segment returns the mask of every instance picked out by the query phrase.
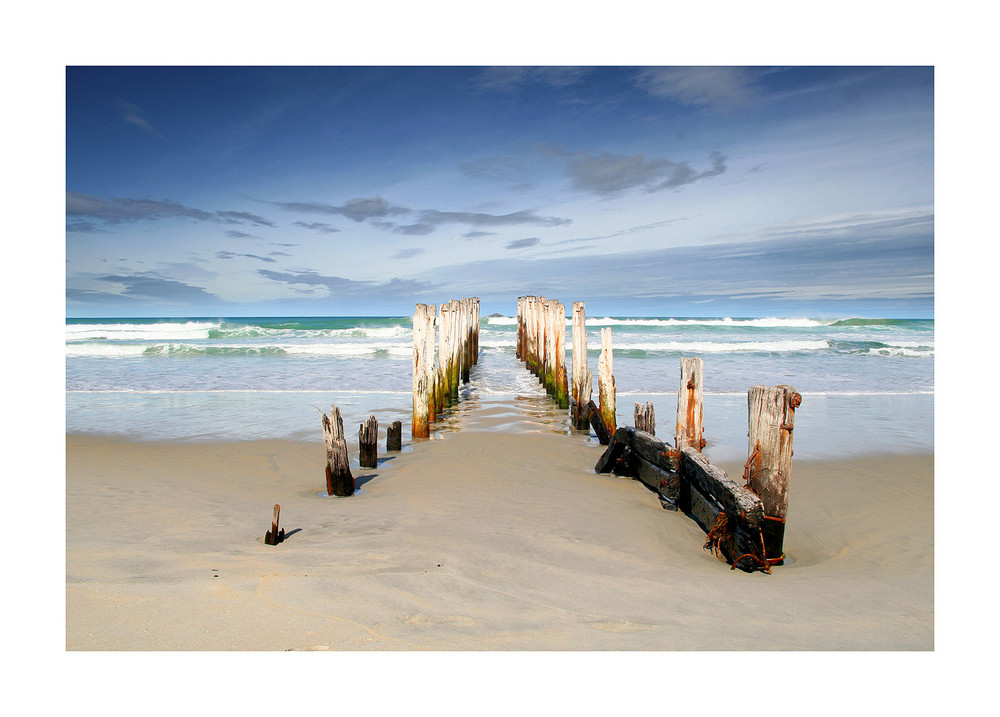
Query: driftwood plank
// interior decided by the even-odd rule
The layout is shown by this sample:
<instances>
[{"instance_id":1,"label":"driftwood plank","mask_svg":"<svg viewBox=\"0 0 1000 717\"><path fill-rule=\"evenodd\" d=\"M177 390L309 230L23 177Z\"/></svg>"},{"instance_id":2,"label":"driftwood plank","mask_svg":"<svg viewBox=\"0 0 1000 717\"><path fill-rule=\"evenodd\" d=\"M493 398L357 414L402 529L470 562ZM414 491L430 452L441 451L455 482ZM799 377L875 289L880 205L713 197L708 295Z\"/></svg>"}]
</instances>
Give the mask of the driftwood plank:
<instances>
[{"instance_id":1,"label":"driftwood plank","mask_svg":"<svg viewBox=\"0 0 1000 717\"><path fill-rule=\"evenodd\" d=\"M632 431L631 440L631 448L645 460L662 469L672 471L679 471L681 467L681 453L665 442L659 440L651 434L626 427Z\"/></svg>"},{"instance_id":2,"label":"driftwood plank","mask_svg":"<svg viewBox=\"0 0 1000 717\"><path fill-rule=\"evenodd\" d=\"M611 438L611 434L606 425L596 404L591 400L588 405L589 417L594 430L601 445L609 445Z\"/></svg>"},{"instance_id":3,"label":"driftwood plank","mask_svg":"<svg viewBox=\"0 0 1000 717\"><path fill-rule=\"evenodd\" d=\"M751 492L728 477L723 470L710 464L699 451L690 446L682 449L682 475L705 494L715 499L731 518L742 521L747 527L754 529L758 528L763 519L764 511L760 499Z\"/></svg>"},{"instance_id":4,"label":"driftwood plank","mask_svg":"<svg viewBox=\"0 0 1000 717\"><path fill-rule=\"evenodd\" d=\"M631 433L624 427L618 429L608 442L608 447L599 459L595 467L595 472L599 474L611 472L615 465L624 455L625 451L630 448L631 440Z\"/></svg>"},{"instance_id":5,"label":"driftwood plank","mask_svg":"<svg viewBox=\"0 0 1000 717\"><path fill-rule=\"evenodd\" d=\"M635 477L668 501L671 508L676 510L680 496L681 486L681 479L678 473L663 469L644 460L633 451L629 451L627 458Z\"/></svg>"}]
</instances>

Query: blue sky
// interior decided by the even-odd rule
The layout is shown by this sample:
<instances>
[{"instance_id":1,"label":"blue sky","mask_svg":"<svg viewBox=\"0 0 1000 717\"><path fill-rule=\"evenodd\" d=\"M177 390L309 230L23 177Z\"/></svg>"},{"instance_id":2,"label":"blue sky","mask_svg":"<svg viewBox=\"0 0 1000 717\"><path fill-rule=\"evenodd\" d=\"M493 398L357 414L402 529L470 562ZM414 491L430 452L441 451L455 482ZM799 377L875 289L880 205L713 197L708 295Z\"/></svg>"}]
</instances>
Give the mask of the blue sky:
<instances>
[{"instance_id":1,"label":"blue sky","mask_svg":"<svg viewBox=\"0 0 1000 717\"><path fill-rule=\"evenodd\" d=\"M934 316L934 71L928 67L207 67L68 67L66 72L66 283L68 316L177 316L410 314L415 303L478 295L486 312L512 313L520 294L542 294L565 301L586 300L589 312L645 315Z\"/></svg>"}]
</instances>

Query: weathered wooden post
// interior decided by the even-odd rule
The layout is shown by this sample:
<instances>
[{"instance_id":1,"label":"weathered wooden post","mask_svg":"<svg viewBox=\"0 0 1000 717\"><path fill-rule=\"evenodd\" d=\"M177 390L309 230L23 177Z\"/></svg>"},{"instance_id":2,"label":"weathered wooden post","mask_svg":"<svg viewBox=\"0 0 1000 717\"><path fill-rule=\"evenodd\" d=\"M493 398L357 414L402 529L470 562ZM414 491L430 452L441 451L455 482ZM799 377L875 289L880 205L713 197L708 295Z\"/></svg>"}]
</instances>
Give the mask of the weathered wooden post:
<instances>
[{"instance_id":1,"label":"weathered wooden post","mask_svg":"<svg viewBox=\"0 0 1000 717\"><path fill-rule=\"evenodd\" d=\"M577 403L577 413L574 426L579 430L587 430L591 422L592 390L593 378L592 371L588 368L584 368L583 374L580 381L578 402Z\"/></svg>"},{"instance_id":2,"label":"weathered wooden post","mask_svg":"<svg viewBox=\"0 0 1000 717\"><path fill-rule=\"evenodd\" d=\"M438 351L437 382L439 397L439 413L451 404L451 395L449 375L451 361L450 346L451 318L451 308L450 303L441 303L438 307Z\"/></svg>"},{"instance_id":3,"label":"weathered wooden post","mask_svg":"<svg viewBox=\"0 0 1000 717\"><path fill-rule=\"evenodd\" d=\"M353 495L355 488L354 479L350 469L347 447L343 427L343 422L339 408L333 405L329 417L325 412L322 416L322 425L326 447L327 459L326 474L328 495L335 495L343 497Z\"/></svg>"},{"instance_id":4,"label":"weathered wooden post","mask_svg":"<svg viewBox=\"0 0 1000 717\"><path fill-rule=\"evenodd\" d=\"M391 452L402 451L402 425L401 421L395 421L387 427L386 444L386 451Z\"/></svg>"},{"instance_id":5,"label":"weathered wooden post","mask_svg":"<svg viewBox=\"0 0 1000 717\"><path fill-rule=\"evenodd\" d=\"M762 500L765 518L761 527L766 560L772 564L783 564L783 540L788 502L789 484L792 467L794 418L796 409L801 403L802 397L793 387L785 385L770 387L758 385L748 390L748 407L749 429L747 472L748 487Z\"/></svg>"},{"instance_id":6,"label":"weathered wooden post","mask_svg":"<svg viewBox=\"0 0 1000 717\"><path fill-rule=\"evenodd\" d=\"M516 324L516 358L524 362L524 314L525 296L520 296L517 301Z\"/></svg>"},{"instance_id":7,"label":"weathered wooden post","mask_svg":"<svg viewBox=\"0 0 1000 717\"><path fill-rule=\"evenodd\" d=\"M433 337L433 307L423 304L417 304L413 318L412 412L411 433L414 438L428 438L429 434L430 403L433 395L431 386L433 361L433 353L427 351L427 340L428 332Z\"/></svg>"},{"instance_id":8,"label":"weathered wooden post","mask_svg":"<svg viewBox=\"0 0 1000 717\"><path fill-rule=\"evenodd\" d=\"M574 302L573 307L573 366L572 370L573 400L573 417L574 427L579 430L586 430L589 424L589 405L592 389L592 375L588 367L585 302Z\"/></svg>"},{"instance_id":9,"label":"weathered wooden post","mask_svg":"<svg viewBox=\"0 0 1000 717\"><path fill-rule=\"evenodd\" d=\"M279 531L278 527L279 521L280 505L275 504L272 518L271 529L265 533L264 542L267 545L276 545L283 541L285 533L283 528Z\"/></svg>"},{"instance_id":10,"label":"weathered wooden post","mask_svg":"<svg viewBox=\"0 0 1000 717\"><path fill-rule=\"evenodd\" d=\"M458 401L461 363L460 365L461 323L460 308L458 300L449 300L449 368L448 373L449 405L456 405Z\"/></svg>"},{"instance_id":11,"label":"weathered wooden post","mask_svg":"<svg viewBox=\"0 0 1000 717\"><path fill-rule=\"evenodd\" d=\"M554 397L560 409L569 409L569 392L566 368L566 352L565 348L566 328L566 320L565 305L560 302L556 302L554 313L555 349Z\"/></svg>"},{"instance_id":12,"label":"weathered wooden post","mask_svg":"<svg viewBox=\"0 0 1000 717\"><path fill-rule=\"evenodd\" d=\"M556 316L558 304L557 300L548 300L545 304L544 309L545 331L546 338L545 351L545 373L543 383L547 392L550 396L555 397L556 391L557 349L557 337Z\"/></svg>"},{"instance_id":13,"label":"weathered wooden post","mask_svg":"<svg viewBox=\"0 0 1000 717\"><path fill-rule=\"evenodd\" d=\"M473 297L473 340L472 361L473 365L478 364L479 348L480 313L480 299L477 297Z\"/></svg>"},{"instance_id":14,"label":"weathered wooden post","mask_svg":"<svg viewBox=\"0 0 1000 717\"><path fill-rule=\"evenodd\" d=\"M472 327L471 323L472 311L472 300L468 298L462 298L460 302L461 340L460 355L461 353L461 381L464 385L470 381L470 375L472 359Z\"/></svg>"},{"instance_id":15,"label":"weathered wooden post","mask_svg":"<svg viewBox=\"0 0 1000 717\"><path fill-rule=\"evenodd\" d=\"M361 467L366 468L377 468L377 449L378 423L375 415L370 415L368 419L360 425L359 438L359 462Z\"/></svg>"},{"instance_id":16,"label":"weathered wooden post","mask_svg":"<svg viewBox=\"0 0 1000 717\"><path fill-rule=\"evenodd\" d=\"M588 404L588 410L589 420L601 445L608 445L613 435L608 429L603 419L598 406L591 400Z\"/></svg>"},{"instance_id":17,"label":"weathered wooden post","mask_svg":"<svg viewBox=\"0 0 1000 717\"><path fill-rule=\"evenodd\" d=\"M611 327L601 328L601 352L598 365L598 374L600 409L602 419L609 433L613 434L617 427L615 414L616 406L616 391L613 373L613 356Z\"/></svg>"},{"instance_id":18,"label":"weathered wooden post","mask_svg":"<svg viewBox=\"0 0 1000 717\"><path fill-rule=\"evenodd\" d=\"M680 384L678 394L675 445L678 450L688 447L701 451L706 444L703 434L702 413L703 388L702 384L703 372L703 360L699 358L682 358L680 360Z\"/></svg>"},{"instance_id":19,"label":"weathered wooden post","mask_svg":"<svg viewBox=\"0 0 1000 717\"><path fill-rule=\"evenodd\" d=\"M655 436L655 423L654 408L652 402L647 402L644 404L635 403L634 412L634 424L636 429L650 434Z\"/></svg>"}]
</instances>

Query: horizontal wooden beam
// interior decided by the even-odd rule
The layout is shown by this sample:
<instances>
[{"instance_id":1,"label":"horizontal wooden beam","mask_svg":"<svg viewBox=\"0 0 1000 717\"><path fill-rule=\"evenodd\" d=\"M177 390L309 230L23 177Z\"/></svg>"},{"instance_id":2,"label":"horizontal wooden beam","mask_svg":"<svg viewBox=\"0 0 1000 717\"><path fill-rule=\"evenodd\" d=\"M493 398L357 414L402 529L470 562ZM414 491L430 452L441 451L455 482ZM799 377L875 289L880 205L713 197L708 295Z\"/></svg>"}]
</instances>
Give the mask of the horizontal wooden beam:
<instances>
[{"instance_id":1,"label":"horizontal wooden beam","mask_svg":"<svg viewBox=\"0 0 1000 717\"><path fill-rule=\"evenodd\" d=\"M759 498L743 486L730 479L723 470L710 464L699 451L691 447L686 447L681 450L683 458L681 472L684 478L699 488L701 492L714 498L723 508L730 518L742 521L747 527L755 529L759 527L764 515L763 507Z\"/></svg>"}]
</instances>

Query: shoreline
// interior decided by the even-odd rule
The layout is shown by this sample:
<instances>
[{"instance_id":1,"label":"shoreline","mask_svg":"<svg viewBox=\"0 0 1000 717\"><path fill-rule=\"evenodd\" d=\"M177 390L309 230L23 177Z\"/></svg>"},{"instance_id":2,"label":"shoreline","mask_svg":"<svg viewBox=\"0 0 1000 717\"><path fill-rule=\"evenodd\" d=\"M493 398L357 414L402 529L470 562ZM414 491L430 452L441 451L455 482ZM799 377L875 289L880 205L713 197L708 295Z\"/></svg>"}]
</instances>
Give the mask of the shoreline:
<instances>
[{"instance_id":1,"label":"shoreline","mask_svg":"<svg viewBox=\"0 0 1000 717\"><path fill-rule=\"evenodd\" d=\"M654 494L637 481L592 473L603 448L532 424L509 407L486 406L460 416L461 428L418 443L406 440L403 453L384 455L381 439L379 468L353 471L362 494L346 499L323 499L325 454L322 440L150 441L81 434L66 435L66 650L932 650L934 646L933 452L795 461L785 547L791 562L767 575L735 572L702 549L705 534L690 518L663 510ZM277 547L262 544L274 503L279 503L287 540ZM741 462L717 461L732 477L742 471Z\"/></svg>"}]
</instances>

